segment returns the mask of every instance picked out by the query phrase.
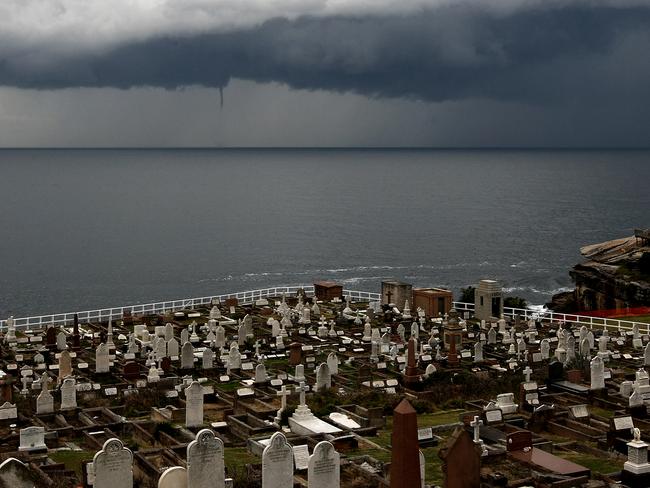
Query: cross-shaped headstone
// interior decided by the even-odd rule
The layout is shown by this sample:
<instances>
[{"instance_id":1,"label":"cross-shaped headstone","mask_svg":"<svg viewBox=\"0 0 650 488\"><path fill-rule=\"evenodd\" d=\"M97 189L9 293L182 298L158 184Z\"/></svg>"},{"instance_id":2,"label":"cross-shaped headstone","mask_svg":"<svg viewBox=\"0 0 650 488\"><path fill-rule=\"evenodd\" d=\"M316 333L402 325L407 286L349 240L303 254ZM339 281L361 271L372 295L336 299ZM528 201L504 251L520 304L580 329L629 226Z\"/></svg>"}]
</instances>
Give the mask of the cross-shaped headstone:
<instances>
[{"instance_id":1,"label":"cross-shaped headstone","mask_svg":"<svg viewBox=\"0 0 650 488\"><path fill-rule=\"evenodd\" d=\"M299 386L295 387L295 391L300 393L300 405L303 406L306 404L305 393L308 389L309 388L305 386L305 382L301 382L300 381Z\"/></svg>"},{"instance_id":2,"label":"cross-shaped headstone","mask_svg":"<svg viewBox=\"0 0 650 488\"><path fill-rule=\"evenodd\" d=\"M474 442L476 443L480 443L480 426L484 423L481 419L480 421L478 416L474 416L474 421L470 423L470 426L474 428Z\"/></svg>"},{"instance_id":3,"label":"cross-shaped headstone","mask_svg":"<svg viewBox=\"0 0 650 488\"><path fill-rule=\"evenodd\" d=\"M523 370L523 372L525 376L525 380L526 382L530 382L530 376L533 371L529 366L525 366L527 367Z\"/></svg>"},{"instance_id":4,"label":"cross-shaped headstone","mask_svg":"<svg viewBox=\"0 0 650 488\"><path fill-rule=\"evenodd\" d=\"M281 410L283 410L286 408L286 404L287 402L286 398L291 392L287 389L285 385L282 385L282 387L280 391L276 392L276 396L281 396Z\"/></svg>"}]
</instances>

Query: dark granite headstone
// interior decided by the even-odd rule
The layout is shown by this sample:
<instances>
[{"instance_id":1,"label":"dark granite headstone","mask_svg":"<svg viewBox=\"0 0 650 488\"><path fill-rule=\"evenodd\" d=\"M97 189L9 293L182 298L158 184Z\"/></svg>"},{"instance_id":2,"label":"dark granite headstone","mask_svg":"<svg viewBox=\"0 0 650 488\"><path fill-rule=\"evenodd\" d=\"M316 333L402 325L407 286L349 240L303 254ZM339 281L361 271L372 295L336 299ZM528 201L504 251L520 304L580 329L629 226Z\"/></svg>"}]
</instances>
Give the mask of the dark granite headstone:
<instances>
[{"instance_id":1,"label":"dark granite headstone","mask_svg":"<svg viewBox=\"0 0 650 488\"><path fill-rule=\"evenodd\" d=\"M405 398L394 410L392 440L392 452L390 474L390 488L411 488L421 486L420 459L417 424L417 412Z\"/></svg>"},{"instance_id":2,"label":"dark granite headstone","mask_svg":"<svg viewBox=\"0 0 650 488\"><path fill-rule=\"evenodd\" d=\"M140 367L135 361L131 361L126 363L123 369L123 374L126 379L131 380L136 379L140 377Z\"/></svg>"},{"instance_id":3,"label":"dark granite headstone","mask_svg":"<svg viewBox=\"0 0 650 488\"><path fill-rule=\"evenodd\" d=\"M529 431L525 431L517 431L507 435L507 439L506 443L507 447L507 451L518 451L522 450L526 448L532 448L532 433Z\"/></svg>"},{"instance_id":4,"label":"dark granite headstone","mask_svg":"<svg viewBox=\"0 0 650 488\"><path fill-rule=\"evenodd\" d=\"M167 374L171 371L172 367L172 361L170 357L163 357L161 361L161 367L165 373L166 374Z\"/></svg>"},{"instance_id":5,"label":"dark granite headstone","mask_svg":"<svg viewBox=\"0 0 650 488\"><path fill-rule=\"evenodd\" d=\"M550 363L548 369L548 380L551 384L556 381L562 381L564 373L564 368L562 363L558 361L553 361L555 362Z\"/></svg>"}]
</instances>

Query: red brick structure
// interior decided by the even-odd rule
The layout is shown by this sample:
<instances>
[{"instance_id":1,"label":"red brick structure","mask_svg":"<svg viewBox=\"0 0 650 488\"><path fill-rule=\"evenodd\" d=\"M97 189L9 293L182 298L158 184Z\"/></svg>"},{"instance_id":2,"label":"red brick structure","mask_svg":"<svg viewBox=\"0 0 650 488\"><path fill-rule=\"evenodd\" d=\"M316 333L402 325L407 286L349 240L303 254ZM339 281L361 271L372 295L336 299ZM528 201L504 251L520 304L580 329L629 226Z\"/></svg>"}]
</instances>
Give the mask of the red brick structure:
<instances>
[{"instance_id":1,"label":"red brick structure","mask_svg":"<svg viewBox=\"0 0 650 488\"><path fill-rule=\"evenodd\" d=\"M409 402L405 399L394 409L392 439L392 454L390 472L390 488L416 488L421 486L420 456L417 432L417 413Z\"/></svg>"},{"instance_id":2,"label":"red brick structure","mask_svg":"<svg viewBox=\"0 0 650 488\"><path fill-rule=\"evenodd\" d=\"M335 282L329 281L321 281L314 283L314 290L315 296L317 300L327 301L331 301L335 298L343 299L343 286Z\"/></svg>"},{"instance_id":3,"label":"red brick structure","mask_svg":"<svg viewBox=\"0 0 650 488\"><path fill-rule=\"evenodd\" d=\"M413 300L411 308L414 310L418 308L422 308L427 316L432 317L436 317L443 316L448 313L452 309L453 295L450 290L439 288L413 288Z\"/></svg>"}]
</instances>

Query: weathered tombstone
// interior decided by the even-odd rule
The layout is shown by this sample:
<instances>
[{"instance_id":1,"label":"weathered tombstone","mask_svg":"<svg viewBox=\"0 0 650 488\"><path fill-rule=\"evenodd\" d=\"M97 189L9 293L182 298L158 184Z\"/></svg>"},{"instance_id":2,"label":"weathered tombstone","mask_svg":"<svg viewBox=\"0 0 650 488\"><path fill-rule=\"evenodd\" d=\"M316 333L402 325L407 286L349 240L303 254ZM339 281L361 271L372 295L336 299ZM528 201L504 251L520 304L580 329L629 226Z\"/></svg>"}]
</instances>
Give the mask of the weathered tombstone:
<instances>
[{"instance_id":1,"label":"weathered tombstone","mask_svg":"<svg viewBox=\"0 0 650 488\"><path fill-rule=\"evenodd\" d=\"M237 370L241 368L241 354L239 351L237 343L233 342L230 348L229 355L229 366L231 370Z\"/></svg>"},{"instance_id":2,"label":"weathered tombstone","mask_svg":"<svg viewBox=\"0 0 650 488\"><path fill-rule=\"evenodd\" d=\"M338 374L338 358L335 352L332 352L328 354L327 360L327 364L330 370L331 375L332 374Z\"/></svg>"},{"instance_id":3,"label":"weathered tombstone","mask_svg":"<svg viewBox=\"0 0 650 488\"><path fill-rule=\"evenodd\" d=\"M16 404L11 404L10 402L6 402L0 406L0 420L4 420L13 419L17 418L17 408Z\"/></svg>"},{"instance_id":4,"label":"weathered tombstone","mask_svg":"<svg viewBox=\"0 0 650 488\"><path fill-rule=\"evenodd\" d=\"M71 357L69 351L65 350L60 353L59 358L59 364L58 375L59 381L63 380L66 377L71 375L72 373Z\"/></svg>"},{"instance_id":5,"label":"weathered tombstone","mask_svg":"<svg viewBox=\"0 0 650 488\"><path fill-rule=\"evenodd\" d=\"M242 322L238 328L238 345L242 347L245 343L246 339L246 335L247 329L246 327Z\"/></svg>"},{"instance_id":6,"label":"weathered tombstone","mask_svg":"<svg viewBox=\"0 0 650 488\"><path fill-rule=\"evenodd\" d=\"M186 427L195 427L203 425L203 404L204 400L203 395L203 388L198 381L194 381L185 389L186 407Z\"/></svg>"},{"instance_id":7,"label":"weathered tombstone","mask_svg":"<svg viewBox=\"0 0 650 488\"><path fill-rule=\"evenodd\" d=\"M303 364L297 364L295 368L294 381L298 382L305 381L304 366Z\"/></svg>"},{"instance_id":8,"label":"weathered tombstone","mask_svg":"<svg viewBox=\"0 0 650 488\"><path fill-rule=\"evenodd\" d=\"M223 326L219 325L218 325L215 330L215 343L216 347L220 348L225 346L226 342L225 337L225 330Z\"/></svg>"},{"instance_id":9,"label":"weathered tombstone","mask_svg":"<svg viewBox=\"0 0 650 488\"><path fill-rule=\"evenodd\" d=\"M549 340L547 339L543 339L540 343L540 352L542 356L542 359L549 359L550 355L550 347Z\"/></svg>"},{"instance_id":10,"label":"weathered tombstone","mask_svg":"<svg viewBox=\"0 0 650 488\"><path fill-rule=\"evenodd\" d=\"M493 345L497 343L497 335L495 327L491 327L488 332L487 337L487 341L489 345Z\"/></svg>"},{"instance_id":11,"label":"weathered tombstone","mask_svg":"<svg viewBox=\"0 0 650 488\"><path fill-rule=\"evenodd\" d=\"M99 374L104 373L108 373L110 369L109 350L107 344L102 343L97 347L96 354L96 359L95 372Z\"/></svg>"},{"instance_id":12,"label":"weathered tombstone","mask_svg":"<svg viewBox=\"0 0 650 488\"><path fill-rule=\"evenodd\" d=\"M293 451L286 438L282 433L276 432L271 438L269 443L265 448L262 454L262 488L293 488L293 473L294 469L293 462Z\"/></svg>"},{"instance_id":13,"label":"weathered tombstone","mask_svg":"<svg viewBox=\"0 0 650 488\"><path fill-rule=\"evenodd\" d=\"M113 438L106 441L103 446L102 450L96 453L93 460L93 468L95 478L93 488L133 488L133 454L129 449L124 447L123 443L118 438Z\"/></svg>"},{"instance_id":14,"label":"weathered tombstone","mask_svg":"<svg viewBox=\"0 0 650 488\"><path fill-rule=\"evenodd\" d=\"M260 363L256 366L255 371L255 376L254 381L257 385L258 384L266 383L268 379L267 377L266 368L264 364Z\"/></svg>"},{"instance_id":15,"label":"weathered tombstone","mask_svg":"<svg viewBox=\"0 0 650 488\"><path fill-rule=\"evenodd\" d=\"M167 352L166 356L174 358L178 358L179 354L179 344L177 340L173 337L171 339L167 341Z\"/></svg>"},{"instance_id":16,"label":"weathered tombstone","mask_svg":"<svg viewBox=\"0 0 650 488\"><path fill-rule=\"evenodd\" d=\"M604 370L604 364L603 360L600 356L596 356L590 363L591 377L591 390L605 389Z\"/></svg>"},{"instance_id":17,"label":"weathered tombstone","mask_svg":"<svg viewBox=\"0 0 650 488\"><path fill-rule=\"evenodd\" d=\"M188 476L186 468L178 466L167 468L160 476L158 483L158 488L188 488Z\"/></svg>"},{"instance_id":18,"label":"weathered tombstone","mask_svg":"<svg viewBox=\"0 0 650 488\"><path fill-rule=\"evenodd\" d=\"M76 391L76 380L73 378L66 378L63 382L61 389L61 410L73 409L77 408Z\"/></svg>"},{"instance_id":19,"label":"weathered tombstone","mask_svg":"<svg viewBox=\"0 0 650 488\"><path fill-rule=\"evenodd\" d=\"M482 362L483 360L483 346L482 342L478 341L474 344L474 362Z\"/></svg>"},{"instance_id":20,"label":"weathered tombstone","mask_svg":"<svg viewBox=\"0 0 650 488\"><path fill-rule=\"evenodd\" d=\"M183 344L181 351L181 369L192 369L194 366L194 348L191 343L188 341Z\"/></svg>"},{"instance_id":21,"label":"weathered tombstone","mask_svg":"<svg viewBox=\"0 0 650 488\"><path fill-rule=\"evenodd\" d=\"M20 440L19 451L37 451L48 450L44 440L45 432L45 428L38 426L32 426L20 430Z\"/></svg>"},{"instance_id":22,"label":"weathered tombstone","mask_svg":"<svg viewBox=\"0 0 650 488\"><path fill-rule=\"evenodd\" d=\"M165 328L165 332L164 336L166 341L168 342L172 339L174 338L174 328L172 323L166 323Z\"/></svg>"},{"instance_id":23,"label":"weathered tombstone","mask_svg":"<svg viewBox=\"0 0 650 488\"><path fill-rule=\"evenodd\" d=\"M32 470L32 469L17 459L15 458L8 458L0 464L0 486L5 486L13 488L35 488L37 480L36 474Z\"/></svg>"},{"instance_id":24,"label":"weathered tombstone","mask_svg":"<svg viewBox=\"0 0 650 488\"><path fill-rule=\"evenodd\" d=\"M329 441L321 441L315 447L313 453L309 458L308 467L308 488L340 488L340 455Z\"/></svg>"},{"instance_id":25,"label":"weathered tombstone","mask_svg":"<svg viewBox=\"0 0 650 488\"><path fill-rule=\"evenodd\" d=\"M53 397L49 391L49 377L45 371L41 378L41 392L37 398L36 404L37 414L46 414L54 412L54 401Z\"/></svg>"},{"instance_id":26,"label":"weathered tombstone","mask_svg":"<svg viewBox=\"0 0 650 488\"><path fill-rule=\"evenodd\" d=\"M180 338L181 338L180 342L181 346L182 346L189 341L189 330L186 328L184 328L181 332Z\"/></svg>"},{"instance_id":27,"label":"weathered tombstone","mask_svg":"<svg viewBox=\"0 0 650 488\"><path fill-rule=\"evenodd\" d=\"M212 350L208 348L207 348L203 351L202 360L202 369L206 370L210 370L214 368L214 354Z\"/></svg>"},{"instance_id":28,"label":"weathered tombstone","mask_svg":"<svg viewBox=\"0 0 650 488\"><path fill-rule=\"evenodd\" d=\"M60 352L67 349L67 341L66 343L67 338L65 332L61 331L57 334L56 342L57 344L57 348Z\"/></svg>"},{"instance_id":29,"label":"weathered tombstone","mask_svg":"<svg viewBox=\"0 0 650 488\"><path fill-rule=\"evenodd\" d=\"M188 488L202 488L206 487L215 488L224 488L225 482L224 445L222 440L217 437L210 429L203 429L196 434L196 439L187 446L187 470Z\"/></svg>"},{"instance_id":30,"label":"weathered tombstone","mask_svg":"<svg viewBox=\"0 0 650 488\"><path fill-rule=\"evenodd\" d=\"M331 376L329 366L325 363L321 363L316 372L316 391L319 391L323 389L327 389L331 388Z\"/></svg>"}]
</instances>

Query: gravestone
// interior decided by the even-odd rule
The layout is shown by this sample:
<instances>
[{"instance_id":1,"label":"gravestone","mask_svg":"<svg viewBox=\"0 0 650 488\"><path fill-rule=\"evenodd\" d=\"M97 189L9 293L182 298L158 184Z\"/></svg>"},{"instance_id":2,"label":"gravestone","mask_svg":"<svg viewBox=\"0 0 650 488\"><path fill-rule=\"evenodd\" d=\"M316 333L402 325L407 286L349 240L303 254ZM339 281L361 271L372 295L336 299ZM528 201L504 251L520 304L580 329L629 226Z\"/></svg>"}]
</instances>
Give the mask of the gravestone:
<instances>
[{"instance_id":1,"label":"gravestone","mask_svg":"<svg viewBox=\"0 0 650 488\"><path fill-rule=\"evenodd\" d=\"M178 466L167 468L160 476L158 483L158 488L188 488L188 476L186 468Z\"/></svg>"},{"instance_id":2,"label":"gravestone","mask_svg":"<svg viewBox=\"0 0 650 488\"><path fill-rule=\"evenodd\" d=\"M167 356L170 357L176 358L180 355L179 352L179 344L177 340L173 337L167 341L167 347L166 345L167 352Z\"/></svg>"},{"instance_id":3,"label":"gravestone","mask_svg":"<svg viewBox=\"0 0 650 488\"><path fill-rule=\"evenodd\" d=\"M189 341L183 344L181 352L181 369L192 369L194 366L194 348Z\"/></svg>"},{"instance_id":4,"label":"gravestone","mask_svg":"<svg viewBox=\"0 0 650 488\"><path fill-rule=\"evenodd\" d=\"M202 360L202 369L206 370L210 370L214 368L214 354L212 350L208 348L207 348L203 351Z\"/></svg>"},{"instance_id":5,"label":"gravestone","mask_svg":"<svg viewBox=\"0 0 650 488\"><path fill-rule=\"evenodd\" d=\"M60 353L58 365L59 363L58 375L59 381L63 380L66 377L71 375L72 373L71 357L69 351L65 350Z\"/></svg>"},{"instance_id":6,"label":"gravestone","mask_svg":"<svg viewBox=\"0 0 650 488\"><path fill-rule=\"evenodd\" d=\"M282 433L276 431L271 438L269 443L265 448L262 454L262 488L293 488L293 473L294 469L293 460L293 451L286 438Z\"/></svg>"},{"instance_id":7,"label":"gravestone","mask_svg":"<svg viewBox=\"0 0 650 488\"><path fill-rule=\"evenodd\" d=\"M57 349L60 351L66 350L67 348L66 336L65 332L61 331L57 334L56 342L57 344Z\"/></svg>"},{"instance_id":8,"label":"gravestone","mask_svg":"<svg viewBox=\"0 0 650 488\"><path fill-rule=\"evenodd\" d=\"M295 368L294 381L298 382L305 381L304 366L303 364L297 364Z\"/></svg>"},{"instance_id":9,"label":"gravestone","mask_svg":"<svg viewBox=\"0 0 650 488\"><path fill-rule=\"evenodd\" d=\"M224 445L222 440L215 436L212 430L208 429L203 429L196 434L196 439L187 446L187 470L188 488L225 488L225 481Z\"/></svg>"},{"instance_id":10,"label":"gravestone","mask_svg":"<svg viewBox=\"0 0 650 488\"><path fill-rule=\"evenodd\" d=\"M315 447L313 453L309 458L308 467L308 488L340 488L340 455L329 441L321 441Z\"/></svg>"},{"instance_id":11,"label":"gravestone","mask_svg":"<svg viewBox=\"0 0 650 488\"><path fill-rule=\"evenodd\" d=\"M219 325L218 325L215 330L215 346L219 348L224 347L226 343L225 336L225 330L223 326Z\"/></svg>"},{"instance_id":12,"label":"gravestone","mask_svg":"<svg viewBox=\"0 0 650 488\"><path fill-rule=\"evenodd\" d=\"M228 362L230 370L237 370L241 368L241 354L239 351L237 343L233 342L230 348L228 358Z\"/></svg>"},{"instance_id":13,"label":"gravestone","mask_svg":"<svg viewBox=\"0 0 650 488\"><path fill-rule=\"evenodd\" d=\"M95 372L99 374L104 373L108 373L110 368L109 350L107 344L102 343L97 347L96 354L96 363Z\"/></svg>"},{"instance_id":14,"label":"gravestone","mask_svg":"<svg viewBox=\"0 0 650 488\"><path fill-rule=\"evenodd\" d=\"M45 432L45 427L32 426L20 430L20 440L19 451L37 451L48 450L44 440Z\"/></svg>"},{"instance_id":15,"label":"gravestone","mask_svg":"<svg viewBox=\"0 0 650 488\"><path fill-rule=\"evenodd\" d=\"M332 352L328 354L327 360L327 364L330 370L330 374L338 374L338 358L336 354L337 353Z\"/></svg>"},{"instance_id":16,"label":"gravestone","mask_svg":"<svg viewBox=\"0 0 650 488\"><path fill-rule=\"evenodd\" d=\"M125 379L130 380L134 380L140 377L140 367L138 363L134 361L129 361L124 365L123 372Z\"/></svg>"},{"instance_id":17,"label":"gravestone","mask_svg":"<svg viewBox=\"0 0 650 488\"><path fill-rule=\"evenodd\" d=\"M133 454L129 449L124 447L123 443L118 438L113 438L106 441L103 446L102 450L96 453L93 460L93 468L95 478L93 488L133 488Z\"/></svg>"},{"instance_id":18,"label":"gravestone","mask_svg":"<svg viewBox=\"0 0 650 488\"><path fill-rule=\"evenodd\" d=\"M46 334L46 344L49 348L53 348L56 346L57 342L57 334L56 330L54 326L52 326L47 329Z\"/></svg>"},{"instance_id":19,"label":"gravestone","mask_svg":"<svg viewBox=\"0 0 650 488\"><path fill-rule=\"evenodd\" d=\"M604 364L603 360L600 356L596 356L590 363L591 377L591 390L605 389L604 368Z\"/></svg>"},{"instance_id":20,"label":"gravestone","mask_svg":"<svg viewBox=\"0 0 650 488\"><path fill-rule=\"evenodd\" d=\"M483 346L482 342L478 341L474 344L474 362L482 362L483 360Z\"/></svg>"},{"instance_id":21,"label":"gravestone","mask_svg":"<svg viewBox=\"0 0 650 488\"><path fill-rule=\"evenodd\" d=\"M66 378L63 382L61 389L61 410L73 409L77 408L76 391L76 380L73 378Z\"/></svg>"},{"instance_id":22,"label":"gravestone","mask_svg":"<svg viewBox=\"0 0 650 488\"><path fill-rule=\"evenodd\" d=\"M421 479L417 421L417 414L415 410L405 398L394 410L393 420L391 470L390 483L390 488L409 488L420 487L422 483Z\"/></svg>"},{"instance_id":23,"label":"gravestone","mask_svg":"<svg viewBox=\"0 0 650 488\"><path fill-rule=\"evenodd\" d=\"M293 446L294 465L296 470L308 470L309 453L309 449L307 444L303 444L301 445Z\"/></svg>"},{"instance_id":24,"label":"gravestone","mask_svg":"<svg viewBox=\"0 0 650 488\"><path fill-rule=\"evenodd\" d=\"M497 343L497 335L495 327L491 327L488 332L487 337L487 342L489 345L493 345Z\"/></svg>"},{"instance_id":25,"label":"gravestone","mask_svg":"<svg viewBox=\"0 0 650 488\"><path fill-rule=\"evenodd\" d=\"M323 389L327 389L331 388L331 376L329 366L325 363L321 363L316 372L316 391L320 391Z\"/></svg>"},{"instance_id":26,"label":"gravestone","mask_svg":"<svg viewBox=\"0 0 650 488\"><path fill-rule=\"evenodd\" d=\"M17 418L17 409L16 404L11 404L10 402L6 402L0 406L0 420L4 420L13 419Z\"/></svg>"},{"instance_id":27,"label":"gravestone","mask_svg":"<svg viewBox=\"0 0 650 488\"><path fill-rule=\"evenodd\" d=\"M195 427L203 425L203 404L204 400L203 395L203 388L198 381L194 381L185 389L186 405L186 427Z\"/></svg>"},{"instance_id":28,"label":"gravestone","mask_svg":"<svg viewBox=\"0 0 650 488\"><path fill-rule=\"evenodd\" d=\"M268 379L267 377L266 368L264 364L260 363L256 366L255 371L255 376L254 381L257 385L258 384L266 383Z\"/></svg>"},{"instance_id":29,"label":"gravestone","mask_svg":"<svg viewBox=\"0 0 650 488\"><path fill-rule=\"evenodd\" d=\"M13 488L35 488L37 479L31 468L15 458L8 458L0 464L0 486L5 486Z\"/></svg>"},{"instance_id":30,"label":"gravestone","mask_svg":"<svg viewBox=\"0 0 650 488\"><path fill-rule=\"evenodd\" d=\"M549 359L550 355L550 345L548 339L543 339L540 343L540 352L542 356L542 359Z\"/></svg>"},{"instance_id":31,"label":"gravestone","mask_svg":"<svg viewBox=\"0 0 650 488\"><path fill-rule=\"evenodd\" d=\"M37 414L46 414L54 412L54 401L53 397L49 391L49 377L46 372L42 374L41 381L41 393L38 395L36 403Z\"/></svg>"}]
</instances>

